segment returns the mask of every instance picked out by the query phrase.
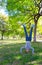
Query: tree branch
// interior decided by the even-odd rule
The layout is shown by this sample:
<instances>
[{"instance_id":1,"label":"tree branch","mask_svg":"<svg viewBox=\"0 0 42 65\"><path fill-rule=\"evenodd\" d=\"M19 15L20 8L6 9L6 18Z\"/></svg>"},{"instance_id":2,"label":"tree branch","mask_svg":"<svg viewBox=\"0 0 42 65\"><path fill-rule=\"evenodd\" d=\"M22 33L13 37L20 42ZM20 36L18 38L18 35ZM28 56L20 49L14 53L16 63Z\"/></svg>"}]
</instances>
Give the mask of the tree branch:
<instances>
[{"instance_id":1,"label":"tree branch","mask_svg":"<svg viewBox=\"0 0 42 65\"><path fill-rule=\"evenodd\" d=\"M36 0L34 0L34 2L35 6L39 7L39 4L37 4Z\"/></svg>"},{"instance_id":2,"label":"tree branch","mask_svg":"<svg viewBox=\"0 0 42 65\"><path fill-rule=\"evenodd\" d=\"M30 23L31 20L35 18L31 18L28 20L29 21L24 24Z\"/></svg>"}]
</instances>

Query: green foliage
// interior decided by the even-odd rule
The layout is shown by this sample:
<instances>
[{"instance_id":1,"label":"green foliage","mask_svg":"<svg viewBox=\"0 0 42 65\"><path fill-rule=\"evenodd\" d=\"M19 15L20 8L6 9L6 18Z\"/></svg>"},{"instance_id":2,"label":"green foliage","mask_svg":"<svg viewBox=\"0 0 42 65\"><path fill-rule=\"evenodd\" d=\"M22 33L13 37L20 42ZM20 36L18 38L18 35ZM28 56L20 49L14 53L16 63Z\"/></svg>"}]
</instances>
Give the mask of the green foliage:
<instances>
[{"instance_id":1,"label":"green foliage","mask_svg":"<svg viewBox=\"0 0 42 65\"><path fill-rule=\"evenodd\" d=\"M9 17L9 20L7 22L8 23L8 26L6 26L6 28L8 30L9 34L11 33L12 34L13 33L13 35L18 35L18 34L22 36L23 35L24 36L23 29L21 29L20 25L18 24L19 21L21 21L22 23L27 23L28 22L29 25L29 22L33 23L34 20L33 19L34 19L34 16L33 15L37 14L39 10L39 8L37 6L38 3L40 3L40 0L36 0L36 2L35 2L35 0L7 0L6 2L5 0L2 0L2 2L0 2L5 4L2 4L1 6L5 5L6 4L6 8L8 10L8 14L10 15L8 17ZM32 21L30 21L32 19ZM27 26L29 27L28 25ZM10 30L10 33L9 30ZM38 2L36 3L36 2ZM29 30L29 29L28 30ZM20 31L21 30L21 31Z\"/></svg>"},{"instance_id":2,"label":"green foliage","mask_svg":"<svg viewBox=\"0 0 42 65\"><path fill-rule=\"evenodd\" d=\"M13 1L9 0L7 1L7 8L9 13L9 21L12 29L14 30L15 32L18 32L16 34L18 34L19 33L18 28L20 28L20 26L18 25L18 21L21 21L22 23L25 23L28 22L29 19L32 16L32 13L33 13L32 8L34 5L33 1L30 0L28 1L28 0L13 0ZM29 11L28 10L31 10L29 14ZM20 33L22 32L22 29ZM32 3L30 3L31 1ZM32 12L31 11L32 11ZM33 18L33 17L32 18Z\"/></svg>"}]
</instances>

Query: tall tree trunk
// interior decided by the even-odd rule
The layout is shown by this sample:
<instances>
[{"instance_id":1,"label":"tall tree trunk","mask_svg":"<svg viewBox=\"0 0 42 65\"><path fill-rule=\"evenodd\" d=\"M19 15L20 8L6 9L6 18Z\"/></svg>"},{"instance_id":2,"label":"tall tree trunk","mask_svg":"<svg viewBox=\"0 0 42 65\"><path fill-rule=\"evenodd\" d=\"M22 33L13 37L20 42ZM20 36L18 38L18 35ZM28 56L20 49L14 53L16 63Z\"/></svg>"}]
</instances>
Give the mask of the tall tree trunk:
<instances>
[{"instance_id":1,"label":"tall tree trunk","mask_svg":"<svg viewBox=\"0 0 42 65\"><path fill-rule=\"evenodd\" d=\"M3 39L3 38L5 30L1 30L1 36L2 34L1 39L2 41Z\"/></svg>"},{"instance_id":2,"label":"tall tree trunk","mask_svg":"<svg viewBox=\"0 0 42 65\"><path fill-rule=\"evenodd\" d=\"M1 35L2 33L1 40L3 40L3 31L0 32L2 32Z\"/></svg>"},{"instance_id":3,"label":"tall tree trunk","mask_svg":"<svg viewBox=\"0 0 42 65\"><path fill-rule=\"evenodd\" d=\"M34 31L34 42L36 42L36 32L38 20L40 16L39 14L36 14L34 17L35 28Z\"/></svg>"},{"instance_id":4,"label":"tall tree trunk","mask_svg":"<svg viewBox=\"0 0 42 65\"><path fill-rule=\"evenodd\" d=\"M34 33L34 42L36 42L36 32L37 26L37 22L35 22L35 26Z\"/></svg>"}]
</instances>

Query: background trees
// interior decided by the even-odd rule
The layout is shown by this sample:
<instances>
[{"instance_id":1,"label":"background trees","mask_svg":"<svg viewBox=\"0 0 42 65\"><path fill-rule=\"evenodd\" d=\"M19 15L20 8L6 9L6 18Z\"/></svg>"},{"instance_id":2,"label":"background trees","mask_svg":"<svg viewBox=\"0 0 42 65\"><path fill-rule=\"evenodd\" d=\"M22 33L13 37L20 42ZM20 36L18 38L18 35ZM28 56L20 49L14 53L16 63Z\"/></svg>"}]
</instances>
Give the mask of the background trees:
<instances>
[{"instance_id":1,"label":"background trees","mask_svg":"<svg viewBox=\"0 0 42 65\"><path fill-rule=\"evenodd\" d=\"M11 29L13 33L13 35L17 34L18 35L18 34L22 34L23 35L23 33L21 31L23 31L23 29L20 28L20 26L18 24L19 21L21 21L22 23L28 23L28 24L26 24L29 27L29 25L28 25L31 22L32 25L34 23L35 24L35 29L34 29L34 41L36 41L36 28L37 28L38 20L40 16L42 16L42 1L41 0L14 0L12 1L12 0L3 0L1 1L2 4L0 5L3 6L4 5L5 8L7 9L7 12L8 12L8 17L9 17L8 23L9 22L9 29ZM20 31L20 30L22 30ZM4 3L4 4L3 3ZM19 29L20 29L20 30Z\"/></svg>"},{"instance_id":2,"label":"background trees","mask_svg":"<svg viewBox=\"0 0 42 65\"><path fill-rule=\"evenodd\" d=\"M30 22L32 20L34 20L35 25L34 34L34 41L36 41L36 31L38 20L42 13L41 9L42 11L42 1L40 0L28 0L30 1L26 0L21 0L17 1L19 0L14 1L16 0L11 1L11 0L10 1L8 0L7 3L7 8L9 12L9 15L15 18L16 16L17 20L17 21L21 20L21 22L25 23L26 22L27 24L28 20Z\"/></svg>"}]
</instances>

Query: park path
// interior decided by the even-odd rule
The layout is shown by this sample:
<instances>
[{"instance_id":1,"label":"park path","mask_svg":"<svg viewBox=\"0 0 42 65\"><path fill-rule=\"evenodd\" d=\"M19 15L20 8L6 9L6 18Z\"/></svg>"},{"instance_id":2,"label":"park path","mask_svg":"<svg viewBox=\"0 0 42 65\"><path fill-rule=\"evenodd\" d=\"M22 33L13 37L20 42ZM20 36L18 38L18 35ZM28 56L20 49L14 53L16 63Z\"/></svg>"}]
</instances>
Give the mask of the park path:
<instances>
[{"instance_id":1,"label":"park path","mask_svg":"<svg viewBox=\"0 0 42 65\"><path fill-rule=\"evenodd\" d=\"M27 41L23 40L13 40L9 39L11 40L0 40L0 45L5 44L10 44L13 43L11 44L21 43L25 43ZM37 40L39 39L35 40L38 42L42 42L42 40Z\"/></svg>"}]
</instances>

